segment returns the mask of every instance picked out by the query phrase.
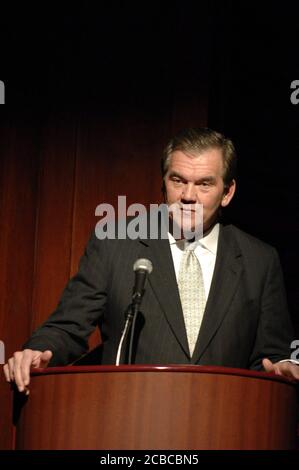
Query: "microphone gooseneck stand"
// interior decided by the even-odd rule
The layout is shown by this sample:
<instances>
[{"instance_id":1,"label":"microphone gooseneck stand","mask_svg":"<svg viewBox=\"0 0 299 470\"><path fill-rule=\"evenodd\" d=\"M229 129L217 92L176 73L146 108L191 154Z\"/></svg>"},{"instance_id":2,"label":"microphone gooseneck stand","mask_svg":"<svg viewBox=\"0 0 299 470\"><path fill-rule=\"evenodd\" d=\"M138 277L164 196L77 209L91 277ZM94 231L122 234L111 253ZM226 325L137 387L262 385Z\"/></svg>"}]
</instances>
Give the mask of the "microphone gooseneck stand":
<instances>
[{"instance_id":1,"label":"microphone gooseneck stand","mask_svg":"<svg viewBox=\"0 0 299 470\"><path fill-rule=\"evenodd\" d=\"M125 324L119 344L117 353L116 362L117 367L121 362L130 365L132 364L133 347L134 335L136 323L138 312L139 302L137 305L132 303L128 307L125 312L125 317L126 319ZM127 361L125 361L125 356L128 344L129 344L128 357ZM123 362L121 361L124 354Z\"/></svg>"},{"instance_id":2,"label":"microphone gooseneck stand","mask_svg":"<svg viewBox=\"0 0 299 470\"><path fill-rule=\"evenodd\" d=\"M145 291L144 287L147 277L152 271L152 262L144 258L137 260L134 264L133 269L135 273L135 284L133 289L132 300L131 304L128 307L125 312L125 324L118 347L116 361L116 365L120 365L122 363L132 365L134 335L138 313L140 308L143 296ZM128 357L126 361L127 352L128 350ZM123 355L124 357L122 361L121 360Z\"/></svg>"}]
</instances>

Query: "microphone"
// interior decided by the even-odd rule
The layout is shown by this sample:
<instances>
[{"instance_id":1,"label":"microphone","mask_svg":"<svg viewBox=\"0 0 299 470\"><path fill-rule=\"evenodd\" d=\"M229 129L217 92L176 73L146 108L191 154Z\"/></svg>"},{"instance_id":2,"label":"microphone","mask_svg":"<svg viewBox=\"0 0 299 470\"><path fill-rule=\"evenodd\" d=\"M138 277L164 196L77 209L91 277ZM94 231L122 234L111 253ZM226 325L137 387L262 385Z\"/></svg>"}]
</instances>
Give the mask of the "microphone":
<instances>
[{"instance_id":1,"label":"microphone","mask_svg":"<svg viewBox=\"0 0 299 470\"><path fill-rule=\"evenodd\" d=\"M129 338L129 346L128 359L127 363L131 365L132 359L132 354L134 333L137 315L138 313L144 292L144 288L147 276L152 272L153 268L151 261L147 259L137 259L133 266L133 269L135 273L135 283L133 289L132 297L132 301L125 313L126 321L118 347L116 359L116 366L120 365L121 357L122 355L123 345L127 343Z\"/></svg>"},{"instance_id":2,"label":"microphone","mask_svg":"<svg viewBox=\"0 0 299 470\"><path fill-rule=\"evenodd\" d=\"M135 283L133 289L132 300L133 314L137 312L140 306L141 302L144 292L144 288L146 280L148 275L152 272L153 268L151 261L147 259L142 258L135 261L133 268L135 275Z\"/></svg>"}]
</instances>

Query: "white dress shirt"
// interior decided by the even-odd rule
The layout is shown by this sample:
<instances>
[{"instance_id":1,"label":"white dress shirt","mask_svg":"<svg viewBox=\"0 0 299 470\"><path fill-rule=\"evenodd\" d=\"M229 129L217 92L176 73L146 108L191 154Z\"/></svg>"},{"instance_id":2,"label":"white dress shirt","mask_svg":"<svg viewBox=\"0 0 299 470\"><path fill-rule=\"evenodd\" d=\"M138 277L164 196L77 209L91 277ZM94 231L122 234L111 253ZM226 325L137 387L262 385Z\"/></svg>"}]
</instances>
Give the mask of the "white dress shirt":
<instances>
[{"instance_id":1,"label":"white dress shirt","mask_svg":"<svg viewBox=\"0 0 299 470\"><path fill-rule=\"evenodd\" d=\"M185 249L192 249L194 252L201 266L203 277L206 300L208 297L212 280L215 264L218 244L219 230L219 224L216 224L208 234L199 240L193 242L189 242L184 240L176 240L169 232L168 235L174 266L177 280L178 280L179 271L182 254Z\"/></svg>"}]
</instances>

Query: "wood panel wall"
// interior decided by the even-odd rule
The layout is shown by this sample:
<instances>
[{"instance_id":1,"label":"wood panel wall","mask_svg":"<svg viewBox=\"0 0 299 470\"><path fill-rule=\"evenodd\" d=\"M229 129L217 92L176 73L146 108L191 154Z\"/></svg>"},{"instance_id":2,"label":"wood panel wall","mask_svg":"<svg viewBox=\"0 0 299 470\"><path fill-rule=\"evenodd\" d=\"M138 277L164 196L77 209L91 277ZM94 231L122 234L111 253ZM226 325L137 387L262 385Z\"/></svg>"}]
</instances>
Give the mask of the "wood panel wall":
<instances>
[{"instance_id":1,"label":"wood panel wall","mask_svg":"<svg viewBox=\"0 0 299 470\"><path fill-rule=\"evenodd\" d=\"M33 278L35 254L37 199L39 156L39 127L30 122L29 117L26 122L21 119L10 118L1 123L0 134L1 148L0 199L0 331L1 340L5 343L6 358L15 350L18 349L30 331L31 325L33 286ZM0 448L10 448L12 443L11 410L11 394L9 388L5 382L1 370L0 387Z\"/></svg>"}]
</instances>

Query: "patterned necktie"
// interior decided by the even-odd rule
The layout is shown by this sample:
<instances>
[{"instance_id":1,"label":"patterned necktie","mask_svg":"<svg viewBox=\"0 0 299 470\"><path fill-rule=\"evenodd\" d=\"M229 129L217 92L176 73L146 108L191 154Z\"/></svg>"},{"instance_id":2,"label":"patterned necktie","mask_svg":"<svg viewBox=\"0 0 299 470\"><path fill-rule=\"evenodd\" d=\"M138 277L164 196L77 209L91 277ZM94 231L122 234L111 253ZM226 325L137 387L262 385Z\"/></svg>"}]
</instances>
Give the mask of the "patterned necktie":
<instances>
[{"instance_id":1,"label":"patterned necktie","mask_svg":"<svg viewBox=\"0 0 299 470\"><path fill-rule=\"evenodd\" d=\"M204 312L206 301L203 279L202 270L199 262L193 250L188 249L184 251L181 261L180 266L178 280L178 284L185 324L189 346L190 356L192 356L195 347Z\"/></svg>"}]
</instances>

